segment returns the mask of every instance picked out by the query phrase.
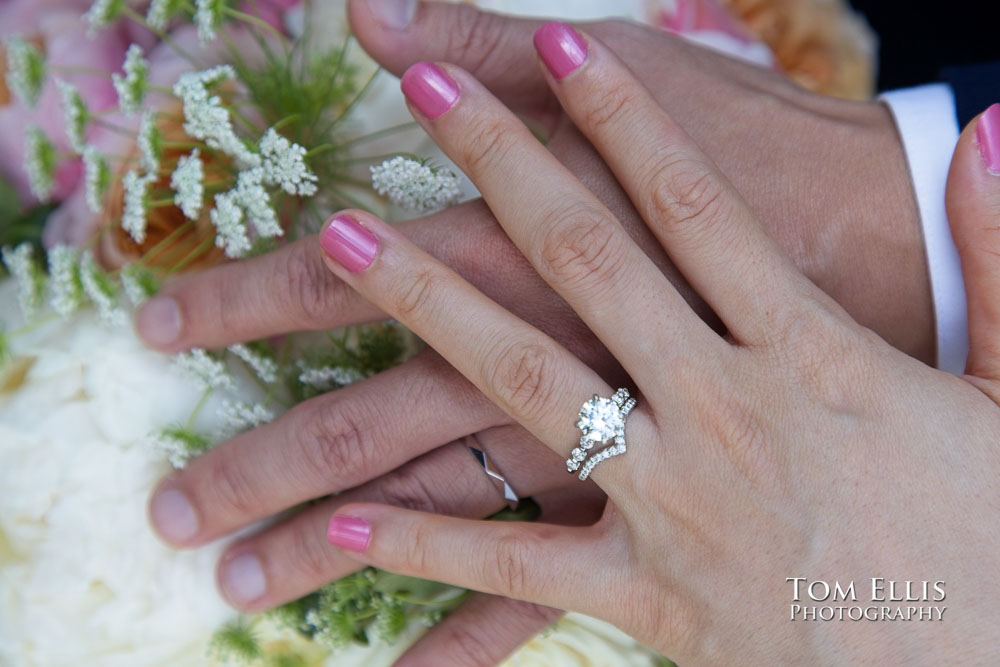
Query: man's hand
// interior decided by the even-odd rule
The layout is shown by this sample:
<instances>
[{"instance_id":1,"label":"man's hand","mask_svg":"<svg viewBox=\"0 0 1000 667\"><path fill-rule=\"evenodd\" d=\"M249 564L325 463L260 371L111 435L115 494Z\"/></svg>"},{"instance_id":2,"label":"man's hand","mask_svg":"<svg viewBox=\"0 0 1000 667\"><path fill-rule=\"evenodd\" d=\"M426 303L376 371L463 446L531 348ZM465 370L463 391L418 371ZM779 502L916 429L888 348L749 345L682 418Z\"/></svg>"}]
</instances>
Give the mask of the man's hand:
<instances>
[{"instance_id":1,"label":"man's hand","mask_svg":"<svg viewBox=\"0 0 1000 667\"><path fill-rule=\"evenodd\" d=\"M298 596L351 571L356 566L326 548L322 524L337 505L354 500L375 499L436 512L479 517L500 508L502 499L469 453L453 442L473 432L520 495L569 492L548 450L538 445L429 350L410 363L351 387L301 404L274 422L224 444L164 481L150 507L157 530L174 545L196 546L299 503L334 492L344 493L232 546L220 563L219 580L225 595L241 609L260 610ZM587 28L615 50L737 186L796 264L861 322L907 353L932 362L934 344L933 317L916 207L901 146L888 112L879 105L845 102L807 94L778 75L700 49L661 32L621 22L603 22ZM385 24L369 8L385 4L351 0L351 23L364 48L396 75L417 60L444 60L463 66L521 114L535 118L552 131L548 147L613 211L662 270L681 281L596 152L560 113L539 71L531 39L538 22L492 16L465 5L423 3L404 29ZM331 328L380 318L382 314L324 269L315 240L308 239L259 258L220 267L176 281L138 313L138 326L146 340L164 350L220 346L297 330ZM496 301L547 332L617 387L624 378L619 366L512 245L480 200L399 226L409 238L452 267ZM485 665L498 659L552 617L539 612L509 637L481 635ZM462 611L424 640L418 653L457 634ZM571 479L575 493L592 495L594 490ZM713 314L699 302L699 314L715 323ZM484 602L466 612L480 616ZM596 517L591 510L576 520Z\"/></svg>"}]
</instances>

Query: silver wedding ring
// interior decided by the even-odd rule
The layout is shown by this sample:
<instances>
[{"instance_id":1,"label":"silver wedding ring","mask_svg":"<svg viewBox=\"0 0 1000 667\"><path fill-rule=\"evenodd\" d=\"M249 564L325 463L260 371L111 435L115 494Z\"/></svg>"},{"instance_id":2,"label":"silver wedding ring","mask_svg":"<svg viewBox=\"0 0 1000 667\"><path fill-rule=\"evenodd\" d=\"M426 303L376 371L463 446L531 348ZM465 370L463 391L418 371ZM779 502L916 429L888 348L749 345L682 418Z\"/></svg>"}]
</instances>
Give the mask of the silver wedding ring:
<instances>
[{"instance_id":1,"label":"silver wedding ring","mask_svg":"<svg viewBox=\"0 0 1000 667\"><path fill-rule=\"evenodd\" d=\"M627 449L625 434L625 420L636 404L636 400L631 398L627 389L619 388L612 397L606 398L595 395L582 406L575 424L582 432L578 447L574 448L566 462L568 472L573 473L579 471L578 477L582 481L587 479L596 465L607 459L624 453ZM599 444L609 445L591 455L591 451Z\"/></svg>"},{"instance_id":2,"label":"silver wedding ring","mask_svg":"<svg viewBox=\"0 0 1000 667\"><path fill-rule=\"evenodd\" d=\"M496 467L493 461L483 449L474 434L466 437L466 444L469 449L483 468L485 473L497 487L502 494L509 507L514 510L520 499L504 476Z\"/></svg>"}]
</instances>

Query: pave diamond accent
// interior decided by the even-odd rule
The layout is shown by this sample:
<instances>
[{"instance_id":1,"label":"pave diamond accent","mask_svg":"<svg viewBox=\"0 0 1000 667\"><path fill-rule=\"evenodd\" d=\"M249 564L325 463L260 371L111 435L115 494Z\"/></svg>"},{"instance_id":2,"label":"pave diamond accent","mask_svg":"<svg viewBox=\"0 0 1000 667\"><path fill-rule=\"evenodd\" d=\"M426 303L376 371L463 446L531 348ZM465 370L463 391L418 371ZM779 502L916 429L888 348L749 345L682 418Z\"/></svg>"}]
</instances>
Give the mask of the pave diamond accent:
<instances>
[{"instance_id":1,"label":"pave diamond accent","mask_svg":"<svg viewBox=\"0 0 1000 667\"><path fill-rule=\"evenodd\" d=\"M583 469L579 474L580 480L586 480L593 468L602 461L625 452L626 448L624 429L626 418L636 404L636 400L631 398L627 389L619 388L611 398L606 398L595 395L581 407L576 425L582 432L579 447L572 450L570 458L566 460L567 470L571 473L576 472L583 465ZM596 453L584 463L591 449L599 443L607 443L612 440L614 444Z\"/></svg>"}]
</instances>

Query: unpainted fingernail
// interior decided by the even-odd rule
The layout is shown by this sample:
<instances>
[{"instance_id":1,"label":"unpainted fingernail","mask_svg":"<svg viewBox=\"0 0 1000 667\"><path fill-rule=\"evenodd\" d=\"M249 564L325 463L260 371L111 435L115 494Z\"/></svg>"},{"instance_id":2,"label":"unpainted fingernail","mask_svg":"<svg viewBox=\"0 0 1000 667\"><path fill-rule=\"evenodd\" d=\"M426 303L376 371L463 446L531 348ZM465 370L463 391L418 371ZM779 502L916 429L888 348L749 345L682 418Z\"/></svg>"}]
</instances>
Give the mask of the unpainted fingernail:
<instances>
[{"instance_id":1,"label":"unpainted fingernail","mask_svg":"<svg viewBox=\"0 0 1000 667\"><path fill-rule=\"evenodd\" d=\"M327 536L330 543L335 546L355 552L363 552L367 550L371 537L371 527L368 521L358 517L343 515L334 515L329 524Z\"/></svg>"},{"instance_id":2,"label":"unpainted fingernail","mask_svg":"<svg viewBox=\"0 0 1000 667\"><path fill-rule=\"evenodd\" d=\"M150 517L154 527L161 537L168 542L176 544L183 543L194 537L198 531L198 518L193 506L184 493L175 488L166 488L155 493L150 505Z\"/></svg>"},{"instance_id":3,"label":"unpainted fingernail","mask_svg":"<svg viewBox=\"0 0 1000 667\"><path fill-rule=\"evenodd\" d=\"M557 80L561 80L579 68L586 59L588 51L587 43L578 32L566 23L553 21L545 24L538 29L534 36L534 44L542 60L550 72Z\"/></svg>"},{"instance_id":4,"label":"unpainted fingernail","mask_svg":"<svg viewBox=\"0 0 1000 667\"><path fill-rule=\"evenodd\" d=\"M996 175L1000 175L1000 104L992 104L980 117L977 124L976 132L977 140L981 156L989 172Z\"/></svg>"},{"instance_id":5,"label":"unpainted fingernail","mask_svg":"<svg viewBox=\"0 0 1000 667\"><path fill-rule=\"evenodd\" d=\"M158 296L151 299L141 306L136 315L136 325L139 333L146 342L158 346L166 346L177 341L181 332L181 317L179 305L175 299L165 296Z\"/></svg>"},{"instance_id":6,"label":"unpainted fingernail","mask_svg":"<svg viewBox=\"0 0 1000 667\"><path fill-rule=\"evenodd\" d=\"M368 7L377 20L385 27L394 30L400 30L405 28L411 23L417 8L417 0L368 0Z\"/></svg>"},{"instance_id":7,"label":"unpainted fingernail","mask_svg":"<svg viewBox=\"0 0 1000 667\"><path fill-rule=\"evenodd\" d=\"M405 96L423 115L432 120L441 116L456 104L460 96L460 90L455 80L436 64L429 62L419 62L410 67L404 74L401 80L401 88Z\"/></svg>"},{"instance_id":8,"label":"unpainted fingernail","mask_svg":"<svg viewBox=\"0 0 1000 667\"><path fill-rule=\"evenodd\" d=\"M378 252L378 238L351 216L342 214L332 218L323 231L320 238L321 246L327 254L352 273L360 273L370 266Z\"/></svg>"},{"instance_id":9,"label":"unpainted fingernail","mask_svg":"<svg viewBox=\"0 0 1000 667\"><path fill-rule=\"evenodd\" d=\"M223 563L219 578L220 583L224 596L230 601L240 606L244 606L257 600L265 594L267 586L266 578L262 564L259 558L254 553L243 553Z\"/></svg>"}]
</instances>

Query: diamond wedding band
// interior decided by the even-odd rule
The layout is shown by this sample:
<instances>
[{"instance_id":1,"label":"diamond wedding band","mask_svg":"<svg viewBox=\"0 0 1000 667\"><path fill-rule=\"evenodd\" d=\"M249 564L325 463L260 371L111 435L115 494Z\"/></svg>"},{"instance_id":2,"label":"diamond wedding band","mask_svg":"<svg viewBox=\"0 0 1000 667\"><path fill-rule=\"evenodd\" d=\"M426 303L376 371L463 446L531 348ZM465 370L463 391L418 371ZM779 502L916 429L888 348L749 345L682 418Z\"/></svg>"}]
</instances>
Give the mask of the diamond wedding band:
<instances>
[{"instance_id":1,"label":"diamond wedding band","mask_svg":"<svg viewBox=\"0 0 1000 667\"><path fill-rule=\"evenodd\" d=\"M582 481L587 479L595 466L606 459L622 454L626 451L625 426L626 418L637 402L631 398L627 389L619 388L611 398L606 398L595 395L581 407L576 425L582 432L578 447L573 449L570 457L566 462L568 472L573 473L580 469L578 477ZM595 445L608 443L610 440L614 443L588 457Z\"/></svg>"}]
</instances>

